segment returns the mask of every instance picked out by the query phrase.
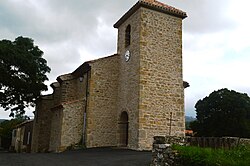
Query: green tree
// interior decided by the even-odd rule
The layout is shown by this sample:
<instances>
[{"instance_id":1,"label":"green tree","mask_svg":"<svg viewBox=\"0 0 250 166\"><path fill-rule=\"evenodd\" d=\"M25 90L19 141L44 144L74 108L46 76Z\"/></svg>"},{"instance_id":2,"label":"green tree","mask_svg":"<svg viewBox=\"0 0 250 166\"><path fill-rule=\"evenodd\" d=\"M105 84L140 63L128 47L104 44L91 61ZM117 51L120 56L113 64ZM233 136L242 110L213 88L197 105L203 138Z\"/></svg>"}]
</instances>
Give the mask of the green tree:
<instances>
[{"instance_id":1,"label":"green tree","mask_svg":"<svg viewBox=\"0 0 250 166\"><path fill-rule=\"evenodd\" d=\"M224 89L220 89L220 90L212 92L209 96L203 99L198 101L195 106L197 115L197 120L190 124L195 133L196 131L198 136L218 136L216 137L224 136L228 136L243 137L250 138L250 97L246 94L240 93L233 90Z\"/></svg>"},{"instance_id":2,"label":"green tree","mask_svg":"<svg viewBox=\"0 0 250 166\"><path fill-rule=\"evenodd\" d=\"M15 41L4 40L0 41L0 106L7 110L11 110L10 116L14 117L15 114L25 114L25 108L29 106L34 106L34 102L39 96L42 91L47 90L47 87L44 83L44 81L48 80L46 73L50 72L50 69L47 65L47 61L42 58L43 52L36 46L34 44L32 39L20 36L15 39Z\"/></svg>"}]
</instances>

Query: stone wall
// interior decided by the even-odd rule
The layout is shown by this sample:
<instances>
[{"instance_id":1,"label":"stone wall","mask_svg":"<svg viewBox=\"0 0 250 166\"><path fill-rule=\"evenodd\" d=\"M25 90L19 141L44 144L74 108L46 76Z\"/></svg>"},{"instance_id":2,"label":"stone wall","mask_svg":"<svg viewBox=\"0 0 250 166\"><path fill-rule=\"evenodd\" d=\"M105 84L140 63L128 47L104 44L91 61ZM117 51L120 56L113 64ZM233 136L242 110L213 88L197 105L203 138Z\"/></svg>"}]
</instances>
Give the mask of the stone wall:
<instances>
[{"instance_id":1,"label":"stone wall","mask_svg":"<svg viewBox=\"0 0 250 166\"><path fill-rule=\"evenodd\" d=\"M118 28L118 53L120 56L119 61L120 65L119 72L118 100L118 105L117 120L120 121L121 113L125 111L128 115L128 147L132 149L138 149L138 145L139 125L138 120L139 114L138 110L140 97L139 94L139 78L140 72L139 74L140 62L140 18L141 10L138 10ZM128 25L132 26L131 27L131 42L129 46L125 48L125 32ZM131 56L128 62L125 61L124 55L127 50L130 50ZM117 143L119 144L121 140L120 139L119 132L117 135ZM117 130L119 131L119 125Z\"/></svg>"},{"instance_id":2,"label":"stone wall","mask_svg":"<svg viewBox=\"0 0 250 166\"><path fill-rule=\"evenodd\" d=\"M14 130L12 132L12 137L11 150L13 150L18 153L24 153L22 152L30 153L31 151L32 132L33 124L33 120L28 120L16 126Z\"/></svg>"},{"instance_id":3,"label":"stone wall","mask_svg":"<svg viewBox=\"0 0 250 166\"><path fill-rule=\"evenodd\" d=\"M53 105L53 95L46 95L48 96L43 96L38 100L36 105L35 116L33 126L32 141L31 148L31 152L43 152L48 151L49 147L50 136L51 120L52 113L50 109Z\"/></svg>"},{"instance_id":4,"label":"stone wall","mask_svg":"<svg viewBox=\"0 0 250 166\"><path fill-rule=\"evenodd\" d=\"M237 147L240 145L250 145L250 139L235 137L186 137L186 144L190 145L191 146L207 147L214 148L218 148L229 149Z\"/></svg>"},{"instance_id":5,"label":"stone wall","mask_svg":"<svg viewBox=\"0 0 250 166\"><path fill-rule=\"evenodd\" d=\"M153 144L152 155L151 166L174 166L181 165L178 163L181 163L176 151L173 150L171 146L175 144L175 145L188 146L197 146L202 147L219 148L228 149L237 147L243 145L250 145L250 139L234 137L185 137L187 138L182 137L166 136L167 137L161 136L156 136L155 135Z\"/></svg>"},{"instance_id":6,"label":"stone wall","mask_svg":"<svg viewBox=\"0 0 250 166\"><path fill-rule=\"evenodd\" d=\"M50 85L53 89L53 94L49 95L42 96L37 100L36 105L35 117L34 119L32 141L31 151L34 152L46 152L50 150L51 126L52 120L52 119L54 115L53 108L59 106L61 102L62 97L61 96L61 86L59 82L55 82ZM57 123L58 121L52 122Z\"/></svg>"},{"instance_id":7,"label":"stone wall","mask_svg":"<svg viewBox=\"0 0 250 166\"><path fill-rule=\"evenodd\" d=\"M52 111L51 124L51 128L49 129L51 132L50 140L49 151L58 152L62 151L61 150L60 148L61 144L62 125L63 112L63 108L61 107L57 107L59 108L54 108Z\"/></svg>"},{"instance_id":8,"label":"stone wall","mask_svg":"<svg viewBox=\"0 0 250 166\"><path fill-rule=\"evenodd\" d=\"M86 146L89 147L114 146L116 146L116 142L117 122L116 118L117 112L117 95L118 73L118 55L112 55L114 56L107 57L90 62L91 69L89 87L89 93L87 101L88 101L87 106L87 125Z\"/></svg>"},{"instance_id":9,"label":"stone wall","mask_svg":"<svg viewBox=\"0 0 250 166\"><path fill-rule=\"evenodd\" d=\"M184 136L185 125L184 120L184 91L182 75L182 19L180 18L144 8L141 8L141 27L140 35L141 33L140 46L140 92L139 115L139 143L142 149L151 149L151 145L153 141L153 137L157 135L165 136L167 134L178 136ZM172 124L169 123L171 119Z\"/></svg>"},{"instance_id":10,"label":"stone wall","mask_svg":"<svg viewBox=\"0 0 250 166\"><path fill-rule=\"evenodd\" d=\"M82 144L81 139L82 141L83 131L83 112L85 105L85 101L83 100L77 100L72 102L63 104L64 109L63 110L63 115L61 137L61 143L60 148L64 151L67 147L78 144Z\"/></svg>"},{"instance_id":11,"label":"stone wall","mask_svg":"<svg viewBox=\"0 0 250 166\"><path fill-rule=\"evenodd\" d=\"M60 76L56 79L60 82L60 90L54 91L54 96L57 96L57 93L60 92L60 96L54 100L55 105L51 109L53 113L52 120L51 128L50 147L50 151L60 152L66 150L68 146L73 146L77 144L82 143L81 141L83 137L83 115L85 108L85 101L87 90L86 92L88 78L86 73L77 77L72 74L68 74ZM81 79L78 77L82 77Z\"/></svg>"},{"instance_id":12,"label":"stone wall","mask_svg":"<svg viewBox=\"0 0 250 166\"><path fill-rule=\"evenodd\" d=\"M85 95L86 89L86 72L85 75L83 75L81 76L83 80L81 82L79 77L76 77L72 74L66 74L58 77L57 79L60 83L61 98L60 102L62 103L66 103L68 102L77 100L82 99L86 97Z\"/></svg>"},{"instance_id":13,"label":"stone wall","mask_svg":"<svg viewBox=\"0 0 250 166\"><path fill-rule=\"evenodd\" d=\"M83 133L83 112L85 104L84 105L84 100L75 100L77 101L72 101L68 103L64 103L61 105L52 109L53 114L52 117L51 128L50 147L49 151L58 152L59 152L63 151L67 149L67 147L73 146L77 144L82 144L81 139L82 141Z\"/></svg>"},{"instance_id":14,"label":"stone wall","mask_svg":"<svg viewBox=\"0 0 250 166\"><path fill-rule=\"evenodd\" d=\"M128 148L151 150L154 135L165 135L171 132L171 135L184 136L185 125L184 120L184 92L182 74L182 19L171 15L141 7L136 11L118 27L118 54L120 54L120 70L118 92L118 121L122 111L127 111L129 118L129 133ZM125 33L128 25L131 25L131 44L125 47ZM124 54L128 49L132 55L128 62L125 61ZM172 122L170 123L170 118Z\"/></svg>"},{"instance_id":15,"label":"stone wall","mask_svg":"<svg viewBox=\"0 0 250 166\"><path fill-rule=\"evenodd\" d=\"M53 101L53 106L52 104L51 108L56 106L60 105L62 100L60 99L62 98L61 95L61 86L59 82L55 82L51 84L51 86L53 89L53 95L52 93Z\"/></svg>"},{"instance_id":16,"label":"stone wall","mask_svg":"<svg viewBox=\"0 0 250 166\"><path fill-rule=\"evenodd\" d=\"M174 144L185 145L185 139L181 137L169 137L159 136L155 136L154 139L152 151L152 158L150 166L174 166L178 165L179 159L178 161L178 156L177 156L175 151L172 149L172 145Z\"/></svg>"},{"instance_id":17,"label":"stone wall","mask_svg":"<svg viewBox=\"0 0 250 166\"><path fill-rule=\"evenodd\" d=\"M80 142L83 136L83 113L85 109L85 101L87 90L86 92L87 78L86 73L82 75L77 74L73 75L72 73L64 75L58 77L56 82L50 85L54 89L53 94L46 96L42 96L40 100L37 101L34 128L32 146L32 151L37 152L54 151L59 152L65 150L69 146L76 144Z\"/></svg>"}]
</instances>

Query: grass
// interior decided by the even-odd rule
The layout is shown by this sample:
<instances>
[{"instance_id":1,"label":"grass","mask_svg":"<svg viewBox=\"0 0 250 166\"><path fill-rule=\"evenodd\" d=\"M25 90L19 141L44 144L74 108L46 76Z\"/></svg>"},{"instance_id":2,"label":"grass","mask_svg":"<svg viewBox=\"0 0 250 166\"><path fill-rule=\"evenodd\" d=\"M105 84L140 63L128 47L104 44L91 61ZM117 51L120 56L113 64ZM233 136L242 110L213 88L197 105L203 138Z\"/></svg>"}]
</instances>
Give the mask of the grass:
<instances>
[{"instance_id":1,"label":"grass","mask_svg":"<svg viewBox=\"0 0 250 166\"><path fill-rule=\"evenodd\" d=\"M172 147L178 152L178 153L181 160L181 164L187 166L250 166L250 146L243 146L229 150L218 149L204 148L188 146L180 146L176 145Z\"/></svg>"}]
</instances>

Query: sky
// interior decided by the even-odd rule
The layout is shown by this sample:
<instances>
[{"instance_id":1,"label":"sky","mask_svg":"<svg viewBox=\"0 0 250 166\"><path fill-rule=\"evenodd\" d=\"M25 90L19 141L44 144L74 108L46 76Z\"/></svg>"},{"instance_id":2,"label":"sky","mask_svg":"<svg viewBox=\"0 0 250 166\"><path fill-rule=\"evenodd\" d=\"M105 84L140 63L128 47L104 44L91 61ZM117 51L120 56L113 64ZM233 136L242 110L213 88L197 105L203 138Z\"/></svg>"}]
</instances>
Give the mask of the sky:
<instances>
[{"instance_id":1,"label":"sky","mask_svg":"<svg viewBox=\"0 0 250 166\"><path fill-rule=\"evenodd\" d=\"M52 71L48 74L49 80L46 84L48 85L56 81L56 77L62 74L70 73L85 61L96 59L116 53L117 35L117 29L113 28L113 24L133 5L138 1L136 0L107 0L103 1L97 0L21 0L0 0L0 40L7 39L13 41L16 37L21 36L32 38L35 44L44 52L43 56L47 61ZM250 96L250 78L249 74L250 68L250 30L249 11L250 1L241 0L159 0L162 2L187 12L188 17L183 20L183 74L184 80L189 82L190 87L185 90L185 112L187 116L196 116L194 105L197 101L207 96L215 90L226 88L235 90L239 92L246 93ZM0 119L4 118L8 118L9 112L2 111L0 107ZM31 107L27 113L28 116L33 116ZM46 93L53 93L50 88Z\"/></svg>"}]
</instances>

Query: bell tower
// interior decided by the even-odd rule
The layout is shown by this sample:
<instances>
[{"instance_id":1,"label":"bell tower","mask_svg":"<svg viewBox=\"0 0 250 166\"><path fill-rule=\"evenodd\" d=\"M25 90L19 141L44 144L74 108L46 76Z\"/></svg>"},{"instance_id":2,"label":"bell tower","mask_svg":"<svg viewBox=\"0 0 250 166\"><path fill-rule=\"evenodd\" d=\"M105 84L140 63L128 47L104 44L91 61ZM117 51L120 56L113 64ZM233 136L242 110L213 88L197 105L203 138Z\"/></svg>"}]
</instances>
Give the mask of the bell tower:
<instances>
[{"instance_id":1,"label":"bell tower","mask_svg":"<svg viewBox=\"0 0 250 166\"><path fill-rule=\"evenodd\" d=\"M118 42L117 51L119 55L119 60L120 66L119 75L117 115L118 124L117 133L117 141L118 145L127 147L133 149L142 150L151 149L154 136L167 135L184 136L185 123L184 116L184 92L182 70L182 20L187 17L186 13L180 10L157 1L153 0L140 0L114 24L114 28L118 28ZM125 113L127 117L125 128L123 117Z\"/></svg>"}]
</instances>

